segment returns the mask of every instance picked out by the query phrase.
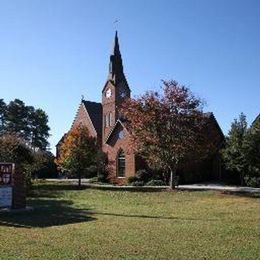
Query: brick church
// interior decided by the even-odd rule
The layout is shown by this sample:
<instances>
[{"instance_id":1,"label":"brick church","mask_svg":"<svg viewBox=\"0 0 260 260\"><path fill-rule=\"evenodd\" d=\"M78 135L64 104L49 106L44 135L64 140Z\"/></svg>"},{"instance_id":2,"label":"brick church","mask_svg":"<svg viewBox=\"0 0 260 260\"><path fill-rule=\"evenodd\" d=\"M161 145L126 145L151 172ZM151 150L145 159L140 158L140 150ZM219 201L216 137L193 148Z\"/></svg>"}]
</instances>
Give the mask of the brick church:
<instances>
[{"instance_id":1,"label":"brick church","mask_svg":"<svg viewBox=\"0 0 260 260\"><path fill-rule=\"evenodd\" d=\"M129 176L134 176L136 172L143 164L141 160L136 157L133 150L129 144L129 133L120 118L118 109L124 98L131 97L131 91L124 73L122 58L120 51L118 36L116 31L112 52L110 56L108 76L102 90L102 103L98 103L82 99L82 100L77 112L71 129L79 125L83 125L87 127L91 136L96 138L100 148L107 154L109 166L109 172L110 178L115 182L121 183L126 181ZM223 134L213 114L211 113L206 113L205 116L207 116L211 124L211 130L216 141L216 146L220 146L223 140ZM220 171L219 160L217 154L210 162L210 174L219 177ZM64 136L57 145L57 154L61 143L66 134Z\"/></svg>"}]
</instances>

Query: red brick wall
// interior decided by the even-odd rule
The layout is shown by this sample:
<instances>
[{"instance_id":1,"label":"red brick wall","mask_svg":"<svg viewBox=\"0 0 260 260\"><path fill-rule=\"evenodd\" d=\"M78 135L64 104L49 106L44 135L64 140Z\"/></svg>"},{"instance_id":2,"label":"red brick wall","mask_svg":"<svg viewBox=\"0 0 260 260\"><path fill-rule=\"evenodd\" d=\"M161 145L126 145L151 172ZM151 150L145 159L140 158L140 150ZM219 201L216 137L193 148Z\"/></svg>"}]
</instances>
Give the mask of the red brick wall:
<instances>
[{"instance_id":1,"label":"red brick wall","mask_svg":"<svg viewBox=\"0 0 260 260\"><path fill-rule=\"evenodd\" d=\"M97 138L97 142L101 148L102 146L102 136L97 135L97 133L95 129L87 112L83 103L81 103L76 115L76 116L72 125L72 129L77 126L82 125L86 127L87 127L90 136Z\"/></svg>"},{"instance_id":2,"label":"red brick wall","mask_svg":"<svg viewBox=\"0 0 260 260\"><path fill-rule=\"evenodd\" d=\"M86 110L84 104L81 103L76 115L76 116L73 123L72 128L76 127L80 125L86 126L89 131L89 135L93 137L97 137L97 134L94 128Z\"/></svg>"},{"instance_id":3,"label":"red brick wall","mask_svg":"<svg viewBox=\"0 0 260 260\"><path fill-rule=\"evenodd\" d=\"M118 112L121 103L123 102L124 98L121 97L119 93L123 91L125 93L126 97L130 97L130 91L126 84L128 84L127 83L123 81L115 86L109 80L106 85L102 94L103 115L103 140L105 140L108 135L111 131L113 129L114 125L119 117L119 110ZM112 113L112 123L109 127L105 127L105 116L109 114L110 113ZM106 97L106 93L108 89L111 89L112 93L111 97Z\"/></svg>"},{"instance_id":4,"label":"red brick wall","mask_svg":"<svg viewBox=\"0 0 260 260\"><path fill-rule=\"evenodd\" d=\"M136 175L135 174L135 157L133 149L131 145L130 144L129 135L126 130L122 127L120 125L114 132L107 144L103 144L103 150L106 154L107 152L108 160L108 165L110 178L112 182L116 182L117 183L122 184L126 182L128 177ZM122 148L125 154L125 177L123 178L117 177L117 156L119 152ZM124 132L124 137L123 139L119 139L118 134L122 129Z\"/></svg>"},{"instance_id":5,"label":"red brick wall","mask_svg":"<svg viewBox=\"0 0 260 260\"><path fill-rule=\"evenodd\" d=\"M115 86L110 82L108 82L102 94L103 115L103 120L102 118L103 126L103 140L105 140L108 135L111 131L114 126L115 122L116 124L117 116L118 116L116 112L116 93ZM112 126L106 127L105 126L105 119L106 115L109 115L109 113L112 113ZM111 89L112 93L111 97L107 98L106 95L106 91L109 89Z\"/></svg>"}]
</instances>

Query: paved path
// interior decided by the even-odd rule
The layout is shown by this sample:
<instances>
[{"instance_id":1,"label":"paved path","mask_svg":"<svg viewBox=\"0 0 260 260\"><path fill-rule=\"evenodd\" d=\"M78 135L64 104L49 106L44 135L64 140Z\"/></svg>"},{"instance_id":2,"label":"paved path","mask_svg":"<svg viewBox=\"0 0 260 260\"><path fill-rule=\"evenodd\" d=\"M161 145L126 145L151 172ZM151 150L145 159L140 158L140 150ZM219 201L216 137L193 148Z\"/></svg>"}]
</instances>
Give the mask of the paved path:
<instances>
[{"instance_id":1,"label":"paved path","mask_svg":"<svg viewBox=\"0 0 260 260\"><path fill-rule=\"evenodd\" d=\"M179 184L178 189L183 190L210 190L225 191L243 193L259 193L260 195L260 188L247 187L235 186L231 186L219 183L215 183L211 182L213 183L204 183L196 184L184 185L180 185ZM104 185L94 184L89 183L89 179L82 179L82 185L95 188L101 188L106 189L104 188L113 189L118 189L135 190L139 190L137 189L143 190L148 188L150 189L157 190L155 189L161 190L168 189L168 186L157 186L153 187L149 186L140 187L126 186ZM79 180L75 179L46 179L46 181L57 182L68 182L73 184L77 184Z\"/></svg>"},{"instance_id":2,"label":"paved path","mask_svg":"<svg viewBox=\"0 0 260 260\"><path fill-rule=\"evenodd\" d=\"M210 190L227 191L233 192L250 193L260 193L260 188L247 187L235 186L231 186L219 183L203 183L199 184L183 185L181 185L177 188L181 189L194 190Z\"/></svg>"}]
</instances>

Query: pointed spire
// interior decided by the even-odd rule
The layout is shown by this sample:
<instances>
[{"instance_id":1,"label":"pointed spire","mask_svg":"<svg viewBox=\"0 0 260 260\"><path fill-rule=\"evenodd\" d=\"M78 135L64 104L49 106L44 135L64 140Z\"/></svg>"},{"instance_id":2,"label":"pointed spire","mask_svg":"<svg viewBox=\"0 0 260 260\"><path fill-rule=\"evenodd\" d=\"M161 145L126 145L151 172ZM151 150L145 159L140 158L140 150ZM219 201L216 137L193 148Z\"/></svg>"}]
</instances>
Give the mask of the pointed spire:
<instances>
[{"instance_id":1,"label":"pointed spire","mask_svg":"<svg viewBox=\"0 0 260 260\"><path fill-rule=\"evenodd\" d=\"M121 55L120 52L119 43L118 36L118 32L116 31L115 35L113 48L112 53L112 55L116 56L117 55Z\"/></svg>"},{"instance_id":2,"label":"pointed spire","mask_svg":"<svg viewBox=\"0 0 260 260\"><path fill-rule=\"evenodd\" d=\"M124 78L123 68L122 59L120 51L118 35L118 33L116 30L113 46L112 53L110 57L109 74L108 78L111 80L113 80L115 82Z\"/></svg>"}]
</instances>

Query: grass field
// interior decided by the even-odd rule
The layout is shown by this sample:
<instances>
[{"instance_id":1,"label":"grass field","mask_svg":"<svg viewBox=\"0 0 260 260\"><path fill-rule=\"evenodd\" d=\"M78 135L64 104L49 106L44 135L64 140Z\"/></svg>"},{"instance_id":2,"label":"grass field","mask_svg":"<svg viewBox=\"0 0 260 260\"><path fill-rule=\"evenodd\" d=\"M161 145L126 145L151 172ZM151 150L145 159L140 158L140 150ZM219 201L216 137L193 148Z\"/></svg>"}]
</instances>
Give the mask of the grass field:
<instances>
[{"instance_id":1,"label":"grass field","mask_svg":"<svg viewBox=\"0 0 260 260\"><path fill-rule=\"evenodd\" d=\"M140 192L106 191L87 189L78 191L73 187L68 185L48 184L38 184L29 200L29 205L35 208L34 212L14 214L0 213L0 259L119 259L260 259L260 198L223 194L215 192L154 192L146 193Z\"/></svg>"}]
</instances>

